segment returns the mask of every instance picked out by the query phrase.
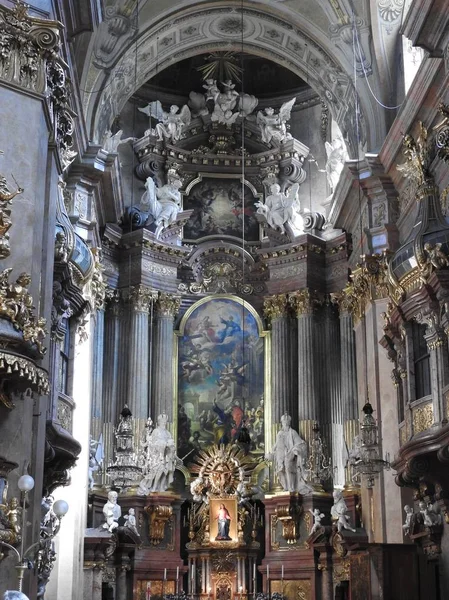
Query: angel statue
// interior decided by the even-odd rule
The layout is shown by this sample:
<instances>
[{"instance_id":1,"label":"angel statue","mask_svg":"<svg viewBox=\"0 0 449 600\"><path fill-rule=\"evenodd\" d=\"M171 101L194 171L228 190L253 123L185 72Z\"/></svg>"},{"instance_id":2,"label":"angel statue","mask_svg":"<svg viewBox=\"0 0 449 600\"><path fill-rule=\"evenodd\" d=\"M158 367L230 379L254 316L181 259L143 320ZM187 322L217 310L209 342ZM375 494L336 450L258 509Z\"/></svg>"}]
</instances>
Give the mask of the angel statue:
<instances>
[{"instance_id":1,"label":"angel statue","mask_svg":"<svg viewBox=\"0 0 449 600\"><path fill-rule=\"evenodd\" d=\"M296 97L283 104L282 105L277 115L272 107L268 107L257 113L257 122L260 128L262 140L264 143L278 145L288 139L292 138L291 134L287 131L286 123L290 120L292 108L296 101Z\"/></svg>"},{"instance_id":2,"label":"angel statue","mask_svg":"<svg viewBox=\"0 0 449 600\"><path fill-rule=\"evenodd\" d=\"M109 130L105 133L102 144L102 149L106 152L112 154L117 152L119 146L124 144L128 142L135 142L138 138L130 137L123 139L122 140L123 130L119 130L113 135L111 130Z\"/></svg>"},{"instance_id":3,"label":"angel statue","mask_svg":"<svg viewBox=\"0 0 449 600\"><path fill-rule=\"evenodd\" d=\"M146 224L154 223L157 228L161 228L158 233L169 226L176 221L177 216L181 209L181 194L179 190L182 186L182 182L175 170L171 169L168 172L168 183L160 188L157 188L152 178L148 177L145 184L146 192L143 194L140 205L140 209L149 215Z\"/></svg>"},{"instance_id":4,"label":"angel statue","mask_svg":"<svg viewBox=\"0 0 449 600\"><path fill-rule=\"evenodd\" d=\"M150 129L145 132L146 136L149 134L157 136L158 141L163 141L165 138L173 143L180 140L184 128L190 124L191 120L191 113L189 107L185 104L179 113L179 106L175 105L170 106L169 114L162 109L161 101L150 102L146 107L137 109L150 117ZM155 130L151 129L151 119L152 117L159 121L156 125Z\"/></svg>"},{"instance_id":5,"label":"angel statue","mask_svg":"<svg viewBox=\"0 0 449 600\"><path fill-rule=\"evenodd\" d=\"M265 218L269 226L275 229L279 229L283 233L285 233L285 225L288 223L294 230L299 232L303 230L302 218L299 213L300 207L297 198L300 183L296 183L291 186L287 194L282 192L279 183L273 183L270 187L270 194L265 198L265 203L259 202L255 204L258 214L262 214Z\"/></svg>"},{"instance_id":6,"label":"angel statue","mask_svg":"<svg viewBox=\"0 0 449 600\"><path fill-rule=\"evenodd\" d=\"M325 170L329 187L333 193L338 183L345 162L348 158L348 154L342 136L338 136L331 141L333 143L325 142L325 147L327 156L327 160Z\"/></svg>"}]
</instances>

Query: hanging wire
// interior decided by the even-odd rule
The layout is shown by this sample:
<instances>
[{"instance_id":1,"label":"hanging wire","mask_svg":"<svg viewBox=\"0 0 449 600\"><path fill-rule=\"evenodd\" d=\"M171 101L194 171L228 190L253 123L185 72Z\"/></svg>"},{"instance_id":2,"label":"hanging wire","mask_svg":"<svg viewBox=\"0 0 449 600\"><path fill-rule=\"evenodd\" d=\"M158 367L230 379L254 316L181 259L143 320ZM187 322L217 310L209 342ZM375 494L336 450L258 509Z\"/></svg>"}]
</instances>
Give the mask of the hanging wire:
<instances>
[{"instance_id":1,"label":"hanging wire","mask_svg":"<svg viewBox=\"0 0 449 600\"><path fill-rule=\"evenodd\" d=\"M383 108L389 110L397 110L402 106L403 102L402 102L396 106L388 106L382 103L377 97L372 89L370 85L369 78L365 68L364 62L361 57L363 56L358 34L357 29L355 23L354 12L353 14L353 55L355 61L356 51L356 43L358 50L358 54L360 58L360 64L361 64L367 86L372 96L377 103Z\"/></svg>"}]
</instances>

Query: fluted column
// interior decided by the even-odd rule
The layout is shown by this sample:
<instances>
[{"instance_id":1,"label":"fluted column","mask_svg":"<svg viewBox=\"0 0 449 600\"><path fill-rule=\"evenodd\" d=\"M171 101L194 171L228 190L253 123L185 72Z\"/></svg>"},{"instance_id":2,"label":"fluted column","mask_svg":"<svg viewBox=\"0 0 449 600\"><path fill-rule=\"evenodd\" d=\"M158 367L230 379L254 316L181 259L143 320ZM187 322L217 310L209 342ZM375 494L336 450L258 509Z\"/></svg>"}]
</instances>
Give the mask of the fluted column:
<instances>
[{"instance_id":1,"label":"fluted column","mask_svg":"<svg viewBox=\"0 0 449 600\"><path fill-rule=\"evenodd\" d=\"M106 292L106 307L104 319L104 358L103 371L105 375L103 385L103 433L104 455L104 465L109 465L113 462L114 429L118 419L118 415L123 406L124 399L120 396L120 382L124 380L124 372L127 355L122 349L120 333L122 329L123 313L123 307L119 291L108 288ZM109 485L109 480L105 468L102 468L102 485Z\"/></svg>"},{"instance_id":2,"label":"fluted column","mask_svg":"<svg viewBox=\"0 0 449 600\"><path fill-rule=\"evenodd\" d=\"M103 383L104 379L103 375L104 359L104 303L97 308L95 319L93 338L93 355L92 378L92 410L91 435L94 440L98 440L102 431L102 425L104 420L103 405Z\"/></svg>"},{"instance_id":3,"label":"fluted column","mask_svg":"<svg viewBox=\"0 0 449 600\"><path fill-rule=\"evenodd\" d=\"M439 314L432 312L426 316L427 328L425 336L430 355L430 372L431 388L433 403L433 423L439 423L446 418L446 412L444 404L444 389L448 382L449 378L447 341L445 333L439 322Z\"/></svg>"},{"instance_id":4,"label":"fluted column","mask_svg":"<svg viewBox=\"0 0 449 600\"><path fill-rule=\"evenodd\" d=\"M174 413L173 409L174 399L173 374L174 324L174 318L178 311L180 306L180 298L167 293L159 293L155 306L155 329L153 353L153 383L152 406L152 413L154 420L160 414L164 413L168 415L169 423L174 424Z\"/></svg>"},{"instance_id":5,"label":"fluted column","mask_svg":"<svg viewBox=\"0 0 449 600\"><path fill-rule=\"evenodd\" d=\"M129 288L128 299L129 329L122 333L127 336L129 341L128 354L128 373L126 401L135 419L146 419L148 415L149 363L149 309L152 298L152 292L144 286L139 285Z\"/></svg>"},{"instance_id":6,"label":"fluted column","mask_svg":"<svg viewBox=\"0 0 449 600\"><path fill-rule=\"evenodd\" d=\"M117 568L116 593L116 600L127 600L128 596L127 589L127 574L131 567L130 560L128 556L122 554L121 561L121 565Z\"/></svg>"},{"instance_id":7,"label":"fluted column","mask_svg":"<svg viewBox=\"0 0 449 600\"><path fill-rule=\"evenodd\" d=\"M292 394L292 382L289 371L293 368L291 350L289 309L288 298L286 294L280 294L265 299L264 304L264 313L271 326L271 396L272 411L271 414L272 424L276 425L280 423L281 416L286 412L291 415L294 413L294 400Z\"/></svg>"},{"instance_id":8,"label":"fluted column","mask_svg":"<svg viewBox=\"0 0 449 600\"><path fill-rule=\"evenodd\" d=\"M343 436L334 439L333 450L334 458L339 462L335 463L337 468L336 477L339 485L344 483L350 487L352 483L350 479L351 475L345 465L343 457L346 453L346 449L352 448L354 438L359 432L358 409L356 354L356 350L353 317L348 303L342 298L339 304L340 308L340 345L341 367L341 391L340 400L337 404L333 418L333 422L341 423L343 427Z\"/></svg>"},{"instance_id":9,"label":"fluted column","mask_svg":"<svg viewBox=\"0 0 449 600\"><path fill-rule=\"evenodd\" d=\"M316 373L314 363L316 359L314 355L315 341L314 311L317 301L308 288L297 292L290 297L297 316L298 328L298 412L299 428L302 435L307 441L311 440L313 423L319 416L319 403L318 388L316 380Z\"/></svg>"}]
</instances>

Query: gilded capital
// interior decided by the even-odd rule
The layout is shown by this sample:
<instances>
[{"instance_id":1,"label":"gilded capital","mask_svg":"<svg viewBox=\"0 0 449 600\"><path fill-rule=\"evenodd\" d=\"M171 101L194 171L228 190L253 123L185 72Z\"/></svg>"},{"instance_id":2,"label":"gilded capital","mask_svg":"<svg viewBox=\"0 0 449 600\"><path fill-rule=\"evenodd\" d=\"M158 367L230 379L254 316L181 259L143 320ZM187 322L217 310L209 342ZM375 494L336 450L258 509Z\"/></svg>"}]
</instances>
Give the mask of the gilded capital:
<instances>
[{"instance_id":1,"label":"gilded capital","mask_svg":"<svg viewBox=\"0 0 449 600\"><path fill-rule=\"evenodd\" d=\"M289 309L289 305L288 298L287 294L279 294L268 297L264 299L264 308L263 306L264 316L270 321L272 321L279 318L288 316Z\"/></svg>"},{"instance_id":2,"label":"gilded capital","mask_svg":"<svg viewBox=\"0 0 449 600\"><path fill-rule=\"evenodd\" d=\"M158 297L156 303L156 310L157 314L161 317L174 317L179 310L181 302L181 298L165 292L159 292Z\"/></svg>"},{"instance_id":3,"label":"gilded capital","mask_svg":"<svg viewBox=\"0 0 449 600\"><path fill-rule=\"evenodd\" d=\"M141 285L131 286L128 293L128 300L132 307L135 312L148 312L154 297L154 292L145 286Z\"/></svg>"},{"instance_id":4,"label":"gilded capital","mask_svg":"<svg viewBox=\"0 0 449 600\"><path fill-rule=\"evenodd\" d=\"M306 315L311 315L314 311L319 302L315 294L308 289L306 288L289 295L289 300L291 305L297 316Z\"/></svg>"}]
</instances>

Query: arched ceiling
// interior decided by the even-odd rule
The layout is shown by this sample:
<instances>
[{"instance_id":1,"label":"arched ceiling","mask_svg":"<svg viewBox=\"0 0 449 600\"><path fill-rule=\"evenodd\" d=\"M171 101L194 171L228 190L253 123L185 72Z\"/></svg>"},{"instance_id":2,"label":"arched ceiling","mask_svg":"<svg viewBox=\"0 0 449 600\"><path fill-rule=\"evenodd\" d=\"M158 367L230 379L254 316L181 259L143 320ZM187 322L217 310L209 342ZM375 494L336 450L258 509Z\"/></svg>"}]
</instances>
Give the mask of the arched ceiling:
<instances>
[{"instance_id":1,"label":"arched ceiling","mask_svg":"<svg viewBox=\"0 0 449 600\"><path fill-rule=\"evenodd\" d=\"M92 141L99 142L128 99L146 82L171 65L199 55L222 50L240 52L267 59L288 70L311 86L327 103L332 114L346 137L351 154L356 155L358 146L355 131L355 91L353 83L354 65L359 68L362 61L368 75L373 72L369 35L365 17L359 17L357 23L363 57L354 57L351 41L351 26L348 20L349 9L345 0L300 0L246 2L217 0L212 2L153 0L108 0L105 12L106 19L92 36L81 84L84 93L84 112ZM360 130L369 150L379 147L384 133L384 116L368 91L362 76L356 82L362 117ZM376 88L375 72L371 77L371 88Z\"/></svg>"}]
</instances>

